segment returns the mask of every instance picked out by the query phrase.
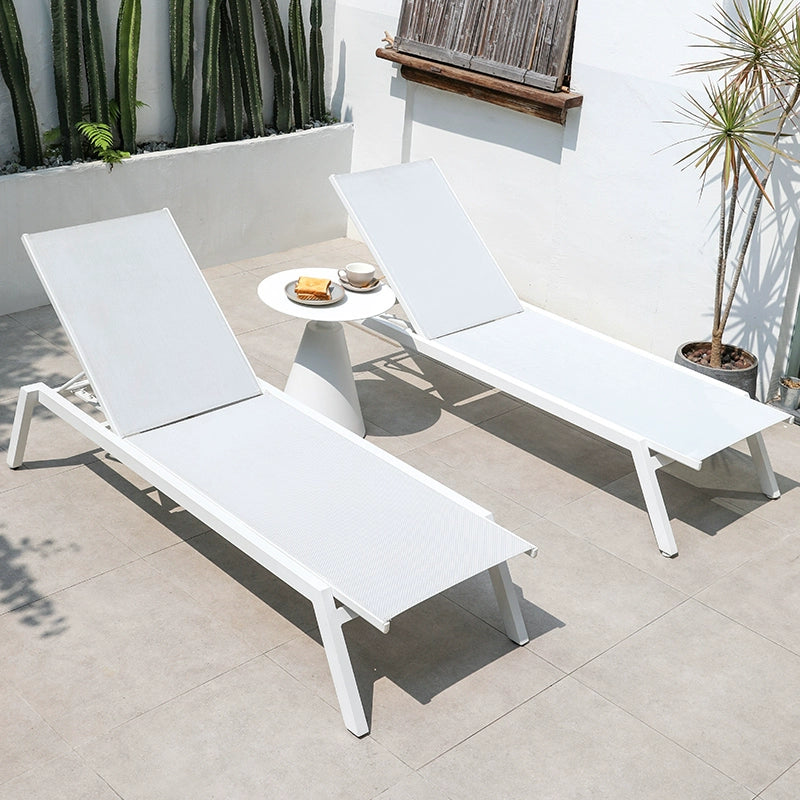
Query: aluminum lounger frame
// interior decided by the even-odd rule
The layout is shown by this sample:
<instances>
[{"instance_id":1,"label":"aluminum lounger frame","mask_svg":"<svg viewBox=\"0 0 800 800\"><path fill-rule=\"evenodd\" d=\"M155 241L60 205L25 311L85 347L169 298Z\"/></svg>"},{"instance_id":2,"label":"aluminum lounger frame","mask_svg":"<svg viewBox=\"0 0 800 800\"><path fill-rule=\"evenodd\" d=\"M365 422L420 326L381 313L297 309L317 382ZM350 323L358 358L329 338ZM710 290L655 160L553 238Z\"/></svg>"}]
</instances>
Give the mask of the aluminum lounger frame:
<instances>
[{"instance_id":1,"label":"aluminum lounger frame","mask_svg":"<svg viewBox=\"0 0 800 800\"><path fill-rule=\"evenodd\" d=\"M676 556L678 551L656 471L675 461L699 470L706 458L740 441L747 441L764 495L776 499L780 494L761 431L789 417L782 411L751 400L745 393L519 300L508 283L435 163L431 159L354 174L331 176L332 182L411 322L387 315L366 320L363 324L390 337L410 351L428 356L630 451L658 547L666 557ZM707 414L698 434L685 424L678 406ZM586 365L598 361L608 374L587 375Z\"/></svg>"},{"instance_id":2,"label":"aluminum lounger frame","mask_svg":"<svg viewBox=\"0 0 800 800\"><path fill-rule=\"evenodd\" d=\"M528 639L506 559L522 553L535 554L537 548L496 525L487 511L300 404L255 377L167 210L24 237L25 244L86 372L58 389L38 383L22 387L11 433L7 462L12 469L22 466L34 408L38 402L161 491L312 602L345 726L358 737L369 730L342 629L343 623L360 616L386 634L391 617L476 573L489 571L509 638L523 645ZM191 338L201 330L211 354L230 360L230 365L206 363L209 374L199 382L196 398L172 397L169 386L141 387L127 372L155 374L166 367L184 372L176 387L194 380L197 366L208 359L209 351L193 355ZM102 375L104 362L126 335L143 340L130 343L170 348L163 329L172 326L180 340L176 361L154 366L122 357L119 374ZM326 464L336 464L357 478L383 480L382 497L355 502L324 482ZM300 464L288 457L283 465L267 451L274 443L292 451L296 429L317 458ZM109 298L111 310L97 309L97 301L117 280L125 284L124 297ZM176 321L158 325L159 304L180 302ZM97 401L106 418L103 422L67 396L71 393L79 400ZM439 547L450 555L443 565L418 552ZM186 410L216 394L223 403L207 410ZM86 335L111 321L117 323L107 331L110 343ZM227 387L208 376L217 368L226 375ZM316 491L308 508L301 503L310 487ZM135 322L129 318L136 310L153 318ZM344 530L336 530L337 513L348 522ZM121 264L108 264L115 251ZM96 258L107 259L97 273ZM257 470L259 457L266 468L263 474ZM155 396L150 406L142 400L149 394ZM52 261L60 254L67 266ZM88 274L75 271L83 262ZM276 483L271 500L267 489ZM130 274L140 266L144 275Z\"/></svg>"}]
</instances>

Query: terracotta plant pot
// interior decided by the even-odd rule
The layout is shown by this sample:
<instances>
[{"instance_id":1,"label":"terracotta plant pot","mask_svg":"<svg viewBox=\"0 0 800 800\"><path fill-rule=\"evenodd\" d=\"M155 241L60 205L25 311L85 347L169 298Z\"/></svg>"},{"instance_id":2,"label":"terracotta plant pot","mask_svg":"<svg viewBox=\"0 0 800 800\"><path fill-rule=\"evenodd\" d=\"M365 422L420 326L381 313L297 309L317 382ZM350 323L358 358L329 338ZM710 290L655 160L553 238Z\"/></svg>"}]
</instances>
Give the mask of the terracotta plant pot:
<instances>
[{"instance_id":1,"label":"terracotta plant pot","mask_svg":"<svg viewBox=\"0 0 800 800\"><path fill-rule=\"evenodd\" d=\"M707 357L711 349L711 342L689 342L678 347L674 361L692 370L697 371L729 385L747 392L751 398L755 398L758 368L757 358L752 354L740 348L730 345L723 345L723 368L713 368L701 360L703 355ZM738 363L746 363L744 367L733 366Z\"/></svg>"}]
</instances>

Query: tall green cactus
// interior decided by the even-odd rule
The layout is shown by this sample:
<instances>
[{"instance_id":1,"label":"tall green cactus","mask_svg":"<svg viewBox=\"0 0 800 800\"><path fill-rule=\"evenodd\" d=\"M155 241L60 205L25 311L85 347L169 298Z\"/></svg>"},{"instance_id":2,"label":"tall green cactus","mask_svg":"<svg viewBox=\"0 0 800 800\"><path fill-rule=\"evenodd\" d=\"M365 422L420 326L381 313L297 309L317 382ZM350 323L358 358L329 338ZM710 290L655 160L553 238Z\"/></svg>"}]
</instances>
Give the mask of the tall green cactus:
<instances>
[{"instance_id":1,"label":"tall green cactus","mask_svg":"<svg viewBox=\"0 0 800 800\"><path fill-rule=\"evenodd\" d=\"M208 144L216 141L219 96L220 60L221 10L224 4L224 0L208 0L206 19L202 76L200 125L199 138L200 144Z\"/></svg>"},{"instance_id":2,"label":"tall green cactus","mask_svg":"<svg viewBox=\"0 0 800 800\"><path fill-rule=\"evenodd\" d=\"M82 152L82 142L77 126L82 119L80 43L80 25L78 0L51 0L53 55L55 86L61 138L61 148L64 159L71 160L79 157Z\"/></svg>"},{"instance_id":3,"label":"tall green cactus","mask_svg":"<svg viewBox=\"0 0 800 800\"><path fill-rule=\"evenodd\" d=\"M174 146L179 147L188 147L192 142L194 37L193 32L193 0L170 0L170 56L172 87L172 100L175 116Z\"/></svg>"},{"instance_id":4,"label":"tall green cactus","mask_svg":"<svg viewBox=\"0 0 800 800\"><path fill-rule=\"evenodd\" d=\"M21 163L28 168L43 164L43 155L36 111L30 87L29 71L20 28L13 0L0 0L0 70L11 96L17 134Z\"/></svg>"},{"instance_id":5,"label":"tall green cactus","mask_svg":"<svg viewBox=\"0 0 800 800\"><path fill-rule=\"evenodd\" d=\"M322 120L326 113L324 85L324 58L322 32L322 7L321 0L311 0L309 47L310 75L310 110L311 118L315 120Z\"/></svg>"},{"instance_id":6,"label":"tall green cactus","mask_svg":"<svg viewBox=\"0 0 800 800\"><path fill-rule=\"evenodd\" d=\"M220 68L219 73L220 91L226 122L226 136L229 141L242 139L244 135L243 100L243 82L241 73L240 60L237 56L237 43L227 6L223 5L222 10L222 20L220 42Z\"/></svg>"},{"instance_id":7,"label":"tall green cactus","mask_svg":"<svg viewBox=\"0 0 800 800\"><path fill-rule=\"evenodd\" d=\"M141 23L141 0L121 0L118 14L117 27L115 85L116 97L119 109L121 144L122 149L131 153L136 153L136 118L137 104L136 97L138 73L138 58Z\"/></svg>"},{"instance_id":8,"label":"tall green cactus","mask_svg":"<svg viewBox=\"0 0 800 800\"><path fill-rule=\"evenodd\" d=\"M304 26L303 21L301 0L290 0L289 7L289 38L293 85L293 104L295 125L299 128L305 127L310 121L309 70Z\"/></svg>"},{"instance_id":9,"label":"tall green cactus","mask_svg":"<svg viewBox=\"0 0 800 800\"><path fill-rule=\"evenodd\" d=\"M260 75L257 58L251 0L229 0L231 21L234 38L232 42L234 51L239 56L241 71L244 103L248 119L248 132L254 136L265 136L265 129L263 117L263 101L260 83Z\"/></svg>"},{"instance_id":10,"label":"tall green cactus","mask_svg":"<svg viewBox=\"0 0 800 800\"><path fill-rule=\"evenodd\" d=\"M261 0L261 7L269 46L270 58L274 74L274 124L279 132L289 132L292 128L292 109L291 68L284 30L277 5L276 0Z\"/></svg>"},{"instance_id":11,"label":"tall green cactus","mask_svg":"<svg viewBox=\"0 0 800 800\"><path fill-rule=\"evenodd\" d=\"M94 122L106 124L110 124L109 113L108 92L106 78L104 49L98 11L97 0L81 0L81 17L84 63L88 92L89 119Z\"/></svg>"}]
</instances>

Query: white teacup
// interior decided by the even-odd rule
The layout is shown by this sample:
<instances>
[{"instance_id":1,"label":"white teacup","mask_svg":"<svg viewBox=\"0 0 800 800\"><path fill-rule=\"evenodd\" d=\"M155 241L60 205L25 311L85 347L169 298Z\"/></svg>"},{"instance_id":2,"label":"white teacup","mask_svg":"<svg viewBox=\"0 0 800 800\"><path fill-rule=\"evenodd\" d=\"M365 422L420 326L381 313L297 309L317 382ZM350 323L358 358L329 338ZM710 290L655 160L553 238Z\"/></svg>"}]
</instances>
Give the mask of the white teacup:
<instances>
[{"instance_id":1,"label":"white teacup","mask_svg":"<svg viewBox=\"0 0 800 800\"><path fill-rule=\"evenodd\" d=\"M367 286L373 282L375 278L375 267L371 264L360 262L356 262L345 265L347 266L343 269L338 270L338 274L341 280L345 281L355 287L363 287Z\"/></svg>"}]
</instances>

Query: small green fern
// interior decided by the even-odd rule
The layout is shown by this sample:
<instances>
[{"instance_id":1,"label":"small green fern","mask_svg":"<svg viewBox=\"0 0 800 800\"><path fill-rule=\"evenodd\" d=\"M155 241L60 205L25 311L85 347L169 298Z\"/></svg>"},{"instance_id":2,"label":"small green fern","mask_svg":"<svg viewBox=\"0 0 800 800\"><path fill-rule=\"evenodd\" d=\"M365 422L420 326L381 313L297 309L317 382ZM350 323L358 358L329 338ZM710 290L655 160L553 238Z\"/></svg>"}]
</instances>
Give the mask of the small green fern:
<instances>
[{"instance_id":1,"label":"small green fern","mask_svg":"<svg viewBox=\"0 0 800 800\"><path fill-rule=\"evenodd\" d=\"M114 165L130 157L130 152L119 150L113 148L114 137L110 125L103 123L87 121L82 121L77 124L78 131L88 142L98 157L112 169Z\"/></svg>"}]
</instances>

